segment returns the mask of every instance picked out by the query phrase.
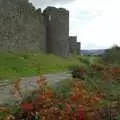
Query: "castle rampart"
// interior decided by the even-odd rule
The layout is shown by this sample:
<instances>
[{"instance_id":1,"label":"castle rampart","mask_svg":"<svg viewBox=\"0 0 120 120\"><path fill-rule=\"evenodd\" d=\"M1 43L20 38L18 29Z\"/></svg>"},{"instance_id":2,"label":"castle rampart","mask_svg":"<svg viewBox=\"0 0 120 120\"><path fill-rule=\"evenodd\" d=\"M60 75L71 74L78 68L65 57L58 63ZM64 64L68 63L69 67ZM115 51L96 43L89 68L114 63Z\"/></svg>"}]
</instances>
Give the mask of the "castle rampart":
<instances>
[{"instance_id":1,"label":"castle rampart","mask_svg":"<svg viewBox=\"0 0 120 120\"><path fill-rule=\"evenodd\" d=\"M79 46L81 44L77 44L75 48L71 43L71 38L69 38L69 11L63 8L47 7L42 13L41 9L35 9L31 4L26 1L19 0L1 0L0 5L0 51L27 51L40 52L51 53L60 56L68 56L70 52L76 51L77 48L78 52L80 50ZM8 3L10 4L6 4L6 1Z\"/></svg>"},{"instance_id":2,"label":"castle rampart","mask_svg":"<svg viewBox=\"0 0 120 120\"><path fill-rule=\"evenodd\" d=\"M80 52L80 42L77 42L77 36L70 36L69 38L69 42L70 50L69 48L70 52L70 53L75 54L79 54Z\"/></svg>"},{"instance_id":3,"label":"castle rampart","mask_svg":"<svg viewBox=\"0 0 120 120\"><path fill-rule=\"evenodd\" d=\"M69 12L67 10L63 9L58 9L54 7L47 7L49 8L45 9L44 14L46 22L47 36L47 48L49 53L53 53L57 55L64 56L68 56L69 52L69 39L68 41L69 35Z\"/></svg>"}]
</instances>

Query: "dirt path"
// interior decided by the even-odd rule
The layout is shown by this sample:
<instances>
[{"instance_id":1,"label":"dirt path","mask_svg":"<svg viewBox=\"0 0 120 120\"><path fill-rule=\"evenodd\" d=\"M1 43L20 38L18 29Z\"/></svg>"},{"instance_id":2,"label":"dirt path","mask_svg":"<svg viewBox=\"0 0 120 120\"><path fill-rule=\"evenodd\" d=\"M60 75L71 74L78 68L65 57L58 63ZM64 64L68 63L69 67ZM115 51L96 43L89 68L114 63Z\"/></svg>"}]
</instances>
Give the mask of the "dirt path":
<instances>
[{"instance_id":1,"label":"dirt path","mask_svg":"<svg viewBox=\"0 0 120 120\"><path fill-rule=\"evenodd\" d=\"M7 80L3 80L5 81L0 81L0 105L3 105L1 104L8 102L6 103L10 103L10 101L12 101L16 100L17 97L16 97L11 94L11 89L12 87ZM54 86L60 81L63 80L67 79L71 79L71 75L66 72L67 73L62 73L46 74L42 76L45 76L49 84L49 85ZM30 77L20 78L22 79L20 83L20 87L22 88L22 92L25 92L26 88L30 90L34 90L37 86L36 81L39 77L37 76L33 76L35 77Z\"/></svg>"}]
</instances>

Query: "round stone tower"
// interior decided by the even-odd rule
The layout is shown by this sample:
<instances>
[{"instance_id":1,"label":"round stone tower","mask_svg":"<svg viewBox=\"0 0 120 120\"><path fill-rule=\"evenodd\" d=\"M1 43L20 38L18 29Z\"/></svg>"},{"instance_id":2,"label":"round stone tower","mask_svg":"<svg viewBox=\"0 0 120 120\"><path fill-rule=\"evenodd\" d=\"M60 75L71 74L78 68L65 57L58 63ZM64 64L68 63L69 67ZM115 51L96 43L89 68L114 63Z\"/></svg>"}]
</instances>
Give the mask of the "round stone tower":
<instances>
[{"instance_id":1,"label":"round stone tower","mask_svg":"<svg viewBox=\"0 0 120 120\"><path fill-rule=\"evenodd\" d=\"M69 54L69 11L66 10L62 8L56 9L58 8L52 7L47 7L43 12L45 19L46 25L47 41L47 51L48 53L52 53L59 56L68 56Z\"/></svg>"}]
</instances>

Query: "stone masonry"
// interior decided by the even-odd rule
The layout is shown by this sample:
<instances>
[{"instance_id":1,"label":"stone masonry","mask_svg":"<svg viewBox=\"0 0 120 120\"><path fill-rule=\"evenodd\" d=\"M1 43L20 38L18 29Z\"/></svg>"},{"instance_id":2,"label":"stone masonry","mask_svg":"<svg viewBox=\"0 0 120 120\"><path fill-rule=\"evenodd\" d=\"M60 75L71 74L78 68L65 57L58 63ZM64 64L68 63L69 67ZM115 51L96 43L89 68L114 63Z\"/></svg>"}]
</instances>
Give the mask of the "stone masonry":
<instances>
[{"instance_id":1,"label":"stone masonry","mask_svg":"<svg viewBox=\"0 0 120 120\"><path fill-rule=\"evenodd\" d=\"M69 49L70 53L76 54L80 54L80 45L81 47L80 42L77 42L77 36L70 36L69 39L69 44L70 48Z\"/></svg>"},{"instance_id":2,"label":"stone masonry","mask_svg":"<svg viewBox=\"0 0 120 120\"><path fill-rule=\"evenodd\" d=\"M71 37L69 37L69 11L66 11L68 10L62 8L48 7L47 7L42 13L40 8L36 10L31 3L28 2L28 0L1 0L0 3L0 51L21 51L25 52L29 51L30 52L41 52L54 54L60 56L67 56L72 52L76 51L80 51L80 43L74 42L77 44L72 46Z\"/></svg>"}]
</instances>

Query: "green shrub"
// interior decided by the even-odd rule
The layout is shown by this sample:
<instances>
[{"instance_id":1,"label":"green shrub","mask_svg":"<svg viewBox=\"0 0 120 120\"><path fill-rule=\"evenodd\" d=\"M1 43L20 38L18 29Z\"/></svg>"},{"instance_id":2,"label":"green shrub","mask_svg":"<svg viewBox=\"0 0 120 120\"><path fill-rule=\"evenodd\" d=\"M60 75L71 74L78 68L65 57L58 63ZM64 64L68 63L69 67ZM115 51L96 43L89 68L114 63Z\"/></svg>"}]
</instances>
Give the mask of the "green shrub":
<instances>
[{"instance_id":1,"label":"green shrub","mask_svg":"<svg viewBox=\"0 0 120 120\"><path fill-rule=\"evenodd\" d=\"M103 62L107 64L107 63L112 64L120 64L120 47L118 46L114 46L111 48L106 50L105 55L104 54L102 61L103 59Z\"/></svg>"}]
</instances>

